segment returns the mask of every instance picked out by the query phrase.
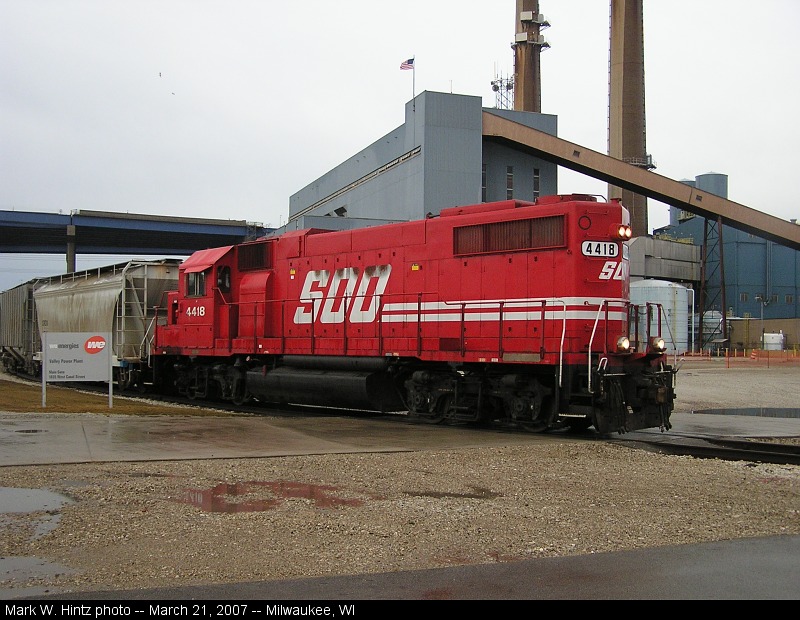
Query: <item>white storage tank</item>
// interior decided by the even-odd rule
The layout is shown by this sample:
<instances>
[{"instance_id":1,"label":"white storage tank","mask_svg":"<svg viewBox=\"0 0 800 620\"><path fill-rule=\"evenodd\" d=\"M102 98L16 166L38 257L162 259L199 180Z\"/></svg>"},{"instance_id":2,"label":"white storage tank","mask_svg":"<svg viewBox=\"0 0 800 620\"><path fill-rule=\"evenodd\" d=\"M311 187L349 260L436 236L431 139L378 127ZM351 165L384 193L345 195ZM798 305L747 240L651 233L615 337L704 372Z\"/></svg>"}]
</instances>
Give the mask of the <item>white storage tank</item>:
<instances>
[{"instance_id":1,"label":"white storage tank","mask_svg":"<svg viewBox=\"0 0 800 620\"><path fill-rule=\"evenodd\" d=\"M690 350L689 335L689 315L692 292L687 288L679 284L667 281L646 279L631 283L631 303L644 307L647 302L661 304L663 311L661 318L661 336L667 344L667 352L674 354L682 354ZM646 334L647 316L640 316L639 323L639 332L641 337ZM651 334L655 332L651 327ZM653 321L658 320L653 316Z\"/></svg>"},{"instance_id":2,"label":"white storage tank","mask_svg":"<svg viewBox=\"0 0 800 620\"><path fill-rule=\"evenodd\" d=\"M784 343L785 335L781 332L779 333L764 333L763 335L764 341L763 346L763 350L780 351L784 350Z\"/></svg>"},{"instance_id":3,"label":"white storage tank","mask_svg":"<svg viewBox=\"0 0 800 620\"><path fill-rule=\"evenodd\" d=\"M723 316L721 312L714 310L709 310L704 313L702 323L702 334L699 330L700 322L700 317L695 314L693 325L695 348L700 349L701 343L705 351L712 351L716 350L717 346L714 342L722 342L724 333ZM723 346L727 346L726 342Z\"/></svg>"}]
</instances>

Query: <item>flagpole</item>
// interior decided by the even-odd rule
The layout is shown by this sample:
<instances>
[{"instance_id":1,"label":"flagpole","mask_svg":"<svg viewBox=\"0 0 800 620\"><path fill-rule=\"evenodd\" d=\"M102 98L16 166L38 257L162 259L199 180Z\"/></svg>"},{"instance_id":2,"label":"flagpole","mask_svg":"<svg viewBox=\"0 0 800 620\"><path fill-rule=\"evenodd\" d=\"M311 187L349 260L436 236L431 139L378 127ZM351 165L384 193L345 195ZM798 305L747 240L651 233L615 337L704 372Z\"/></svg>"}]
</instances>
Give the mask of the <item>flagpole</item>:
<instances>
[{"instance_id":1,"label":"flagpole","mask_svg":"<svg viewBox=\"0 0 800 620\"><path fill-rule=\"evenodd\" d=\"M416 63L415 62L415 56L413 56L400 64L400 70L412 70L412 123L414 132L413 135L413 141L415 144L415 131L416 127L415 116L415 112L416 104L415 99L416 95L415 76Z\"/></svg>"},{"instance_id":2,"label":"flagpole","mask_svg":"<svg viewBox=\"0 0 800 620\"><path fill-rule=\"evenodd\" d=\"M416 56L412 57L412 69L412 102L415 98L415 70L416 68L415 57Z\"/></svg>"},{"instance_id":3,"label":"flagpole","mask_svg":"<svg viewBox=\"0 0 800 620\"><path fill-rule=\"evenodd\" d=\"M416 146L416 129L415 106L416 105L415 98L415 79L416 67L415 56L412 56L412 119L413 127L412 140L414 144L412 146Z\"/></svg>"}]
</instances>

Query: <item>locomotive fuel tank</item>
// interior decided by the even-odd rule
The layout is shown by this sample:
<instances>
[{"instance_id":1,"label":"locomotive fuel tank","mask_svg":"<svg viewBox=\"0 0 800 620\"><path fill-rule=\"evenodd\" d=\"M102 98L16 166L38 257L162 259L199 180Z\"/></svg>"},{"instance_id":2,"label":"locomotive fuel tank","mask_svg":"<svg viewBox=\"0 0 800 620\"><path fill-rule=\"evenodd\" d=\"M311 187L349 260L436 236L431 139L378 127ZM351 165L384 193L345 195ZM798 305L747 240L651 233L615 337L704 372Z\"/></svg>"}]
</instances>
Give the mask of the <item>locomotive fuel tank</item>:
<instances>
[{"instance_id":1,"label":"locomotive fuel tank","mask_svg":"<svg viewBox=\"0 0 800 620\"><path fill-rule=\"evenodd\" d=\"M283 365L276 368L263 367L247 371L247 389L252 396L263 402L294 404L378 411L398 411L407 409L400 397L387 370L388 365L382 358L368 358L288 356L282 360Z\"/></svg>"}]
</instances>

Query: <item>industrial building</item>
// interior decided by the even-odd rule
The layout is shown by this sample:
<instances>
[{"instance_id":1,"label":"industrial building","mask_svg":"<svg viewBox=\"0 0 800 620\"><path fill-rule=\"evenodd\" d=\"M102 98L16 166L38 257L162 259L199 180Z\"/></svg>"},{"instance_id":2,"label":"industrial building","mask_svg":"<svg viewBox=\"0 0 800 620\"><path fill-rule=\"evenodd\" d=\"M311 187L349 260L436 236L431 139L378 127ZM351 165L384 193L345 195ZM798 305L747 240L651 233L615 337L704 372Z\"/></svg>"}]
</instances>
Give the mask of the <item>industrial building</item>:
<instances>
[{"instance_id":1,"label":"industrial building","mask_svg":"<svg viewBox=\"0 0 800 620\"><path fill-rule=\"evenodd\" d=\"M415 220L438 214L443 208L512 198L531 201L540 196L557 193L557 166L530 154L489 141L482 133L482 97L425 91L406 104L404 124L385 135L290 197L288 224L279 231L308 228L347 229L391 222ZM552 135L557 134L557 117L547 114L492 109L493 113Z\"/></svg>"},{"instance_id":2,"label":"industrial building","mask_svg":"<svg viewBox=\"0 0 800 620\"><path fill-rule=\"evenodd\" d=\"M698 273L695 287L702 297L697 300L698 312L719 318L725 316L728 333L715 333L717 340L734 349L740 349L770 345L769 340L778 348L797 346L800 324L800 251L747 232L728 227L673 207L670 211L670 225L654 231L654 241L671 242L696 248ZM682 182L727 199L728 175L710 172Z\"/></svg>"}]
</instances>

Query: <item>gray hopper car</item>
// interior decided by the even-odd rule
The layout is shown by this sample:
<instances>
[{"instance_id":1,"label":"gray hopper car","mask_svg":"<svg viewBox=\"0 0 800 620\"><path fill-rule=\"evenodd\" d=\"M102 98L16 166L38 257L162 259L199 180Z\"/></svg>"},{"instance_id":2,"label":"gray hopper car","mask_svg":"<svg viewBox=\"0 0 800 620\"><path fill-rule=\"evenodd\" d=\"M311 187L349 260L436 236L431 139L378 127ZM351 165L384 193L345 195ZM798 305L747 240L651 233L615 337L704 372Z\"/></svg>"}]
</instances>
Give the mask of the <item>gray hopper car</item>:
<instances>
[{"instance_id":1,"label":"gray hopper car","mask_svg":"<svg viewBox=\"0 0 800 620\"><path fill-rule=\"evenodd\" d=\"M33 376L39 375L41 369L40 361L34 358L41 349L41 342L37 325L33 293L38 281L34 279L0 293L0 357L4 370L17 374L21 373Z\"/></svg>"},{"instance_id":2,"label":"gray hopper car","mask_svg":"<svg viewBox=\"0 0 800 620\"><path fill-rule=\"evenodd\" d=\"M111 333L113 375L120 389L143 385L149 360L157 307L164 304L166 291L177 290L179 259L162 259L153 261L135 260L84 271L38 279L16 288L30 287L27 293L16 292L18 299L27 294L25 309L19 317L9 315L9 342L15 345L14 353L9 353L14 359L29 360L28 365L36 371L41 372L41 333L45 331L62 333L85 332ZM6 356L6 318L4 312L0 319L3 324L3 351Z\"/></svg>"}]
</instances>

